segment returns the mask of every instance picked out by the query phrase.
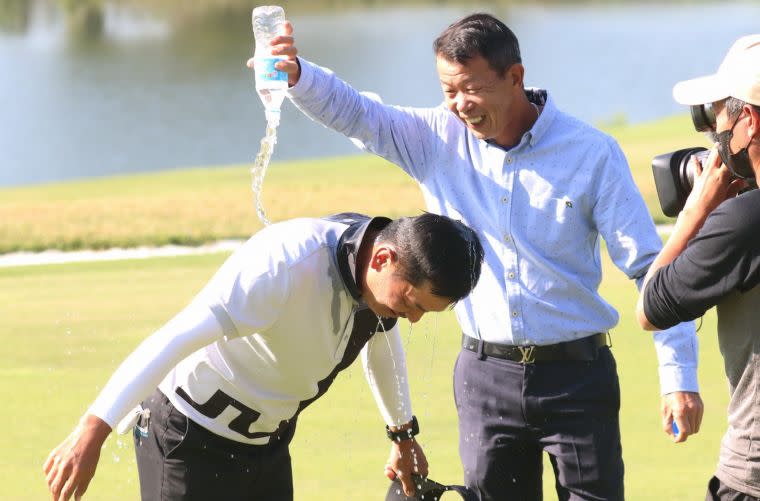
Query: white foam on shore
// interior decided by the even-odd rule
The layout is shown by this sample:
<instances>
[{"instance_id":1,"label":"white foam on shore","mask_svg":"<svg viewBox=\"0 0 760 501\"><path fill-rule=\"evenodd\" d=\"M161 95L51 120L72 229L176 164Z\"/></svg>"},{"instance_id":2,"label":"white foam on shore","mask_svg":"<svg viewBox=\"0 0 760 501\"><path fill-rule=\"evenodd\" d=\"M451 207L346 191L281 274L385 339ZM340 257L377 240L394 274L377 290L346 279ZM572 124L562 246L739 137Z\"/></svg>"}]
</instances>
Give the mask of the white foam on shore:
<instances>
[{"instance_id":1,"label":"white foam on shore","mask_svg":"<svg viewBox=\"0 0 760 501\"><path fill-rule=\"evenodd\" d=\"M82 262L99 261L109 261L129 259L143 259L156 257L206 254L227 251L233 251L242 245L243 240L222 240L211 244L199 246L189 246L169 245L158 247L114 248L102 250L65 251L55 250L48 250L41 252L19 252L0 255L0 267L5 267Z\"/></svg>"}]
</instances>

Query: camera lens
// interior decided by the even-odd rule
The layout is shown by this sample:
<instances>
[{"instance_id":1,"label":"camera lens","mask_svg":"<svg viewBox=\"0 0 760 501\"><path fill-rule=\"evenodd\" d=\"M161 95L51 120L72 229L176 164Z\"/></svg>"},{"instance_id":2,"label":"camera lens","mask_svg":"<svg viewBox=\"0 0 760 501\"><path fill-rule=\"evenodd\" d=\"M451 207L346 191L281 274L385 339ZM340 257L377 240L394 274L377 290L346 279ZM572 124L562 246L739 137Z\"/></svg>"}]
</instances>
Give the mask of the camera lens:
<instances>
[{"instance_id":1,"label":"camera lens","mask_svg":"<svg viewBox=\"0 0 760 501\"><path fill-rule=\"evenodd\" d=\"M690 192L694 185L694 181L697 175L695 162L690 162L691 158L694 157L698 160L703 167L706 160L709 154L709 150L699 149L692 149L687 152L680 161L679 170L684 187L688 187L687 192Z\"/></svg>"},{"instance_id":2,"label":"camera lens","mask_svg":"<svg viewBox=\"0 0 760 501\"><path fill-rule=\"evenodd\" d=\"M709 152L703 147L691 147L660 155L654 158L652 162L653 175L658 196L663 213L667 216L674 217L681 211L692 188L696 177L696 169L695 164L688 161L695 155L701 162L705 161Z\"/></svg>"},{"instance_id":3,"label":"camera lens","mask_svg":"<svg viewBox=\"0 0 760 501\"><path fill-rule=\"evenodd\" d=\"M712 130L715 130L716 124L716 117L711 103L708 104L696 105L691 106L690 109L692 121L695 128L698 132L704 132Z\"/></svg>"}]
</instances>

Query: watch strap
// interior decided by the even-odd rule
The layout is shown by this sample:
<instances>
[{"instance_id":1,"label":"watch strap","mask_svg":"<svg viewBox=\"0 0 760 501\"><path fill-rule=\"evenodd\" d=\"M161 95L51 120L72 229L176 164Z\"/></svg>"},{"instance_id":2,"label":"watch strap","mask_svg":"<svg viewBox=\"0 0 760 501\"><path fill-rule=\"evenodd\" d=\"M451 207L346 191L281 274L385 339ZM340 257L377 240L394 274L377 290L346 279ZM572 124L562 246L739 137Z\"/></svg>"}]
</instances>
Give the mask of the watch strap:
<instances>
[{"instance_id":1,"label":"watch strap","mask_svg":"<svg viewBox=\"0 0 760 501\"><path fill-rule=\"evenodd\" d=\"M419 434L419 427L418 422L416 416L412 416L411 426L406 429L396 431L392 431L389 426L386 425L386 433L388 437L391 441L398 442L411 439L415 436Z\"/></svg>"}]
</instances>

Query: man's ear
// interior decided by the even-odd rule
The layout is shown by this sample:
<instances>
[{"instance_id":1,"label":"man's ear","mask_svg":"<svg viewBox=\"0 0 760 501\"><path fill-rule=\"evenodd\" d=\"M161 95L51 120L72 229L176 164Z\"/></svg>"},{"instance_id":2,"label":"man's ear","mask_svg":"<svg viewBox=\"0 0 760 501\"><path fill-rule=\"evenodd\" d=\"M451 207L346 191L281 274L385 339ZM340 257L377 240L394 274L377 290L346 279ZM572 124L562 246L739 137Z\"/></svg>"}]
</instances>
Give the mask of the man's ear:
<instances>
[{"instance_id":1,"label":"man's ear","mask_svg":"<svg viewBox=\"0 0 760 501\"><path fill-rule=\"evenodd\" d=\"M748 104L746 105L747 109L750 119L748 126L748 134L750 138L756 139L760 139L758 133L760 130L760 112L754 107Z\"/></svg>"},{"instance_id":2,"label":"man's ear","mask_svg":"<svg viewBox=\"0 0 760 501\"><path fill-rule=\"evenodd\" d=\"M506 78L508 78L510 82L513 86L517 86L522 89L523 88L524 76L525 71L524 66L520 63L515 63L506 70Z\"/></svg>"},{"instance_id":3,"label":"man's ear","mask_svg":"<svg viewBox=\"0 0 760 501\"><path fill-rule=\"evenodd\" d=\"M371 268L379 272L384 267L392 264L396 262L398 258L395 250L393 247L386 245L382 245L374 248L370 264Z\"/></svg>"}]
</instances>

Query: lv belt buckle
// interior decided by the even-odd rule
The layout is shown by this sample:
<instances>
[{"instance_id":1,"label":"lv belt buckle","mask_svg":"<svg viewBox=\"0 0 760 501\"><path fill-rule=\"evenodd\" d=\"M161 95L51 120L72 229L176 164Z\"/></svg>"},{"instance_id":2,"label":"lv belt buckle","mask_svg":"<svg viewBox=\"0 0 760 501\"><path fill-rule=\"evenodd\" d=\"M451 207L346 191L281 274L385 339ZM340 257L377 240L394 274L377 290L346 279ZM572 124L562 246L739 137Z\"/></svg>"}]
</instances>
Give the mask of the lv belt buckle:
<instances>
[{"instance_id":1,"label":"lv belt buckle","mask_svg":"<svg viewBox=\"0 0 760 501\"><path fill-rule=\"evenodd\" d=\"M519 346L517 347L521 355L521 359L518 363L525 364L533 364L535 361L535 354L534 356L535 344L530 346Z\"/></svg>"}]
</instances>

